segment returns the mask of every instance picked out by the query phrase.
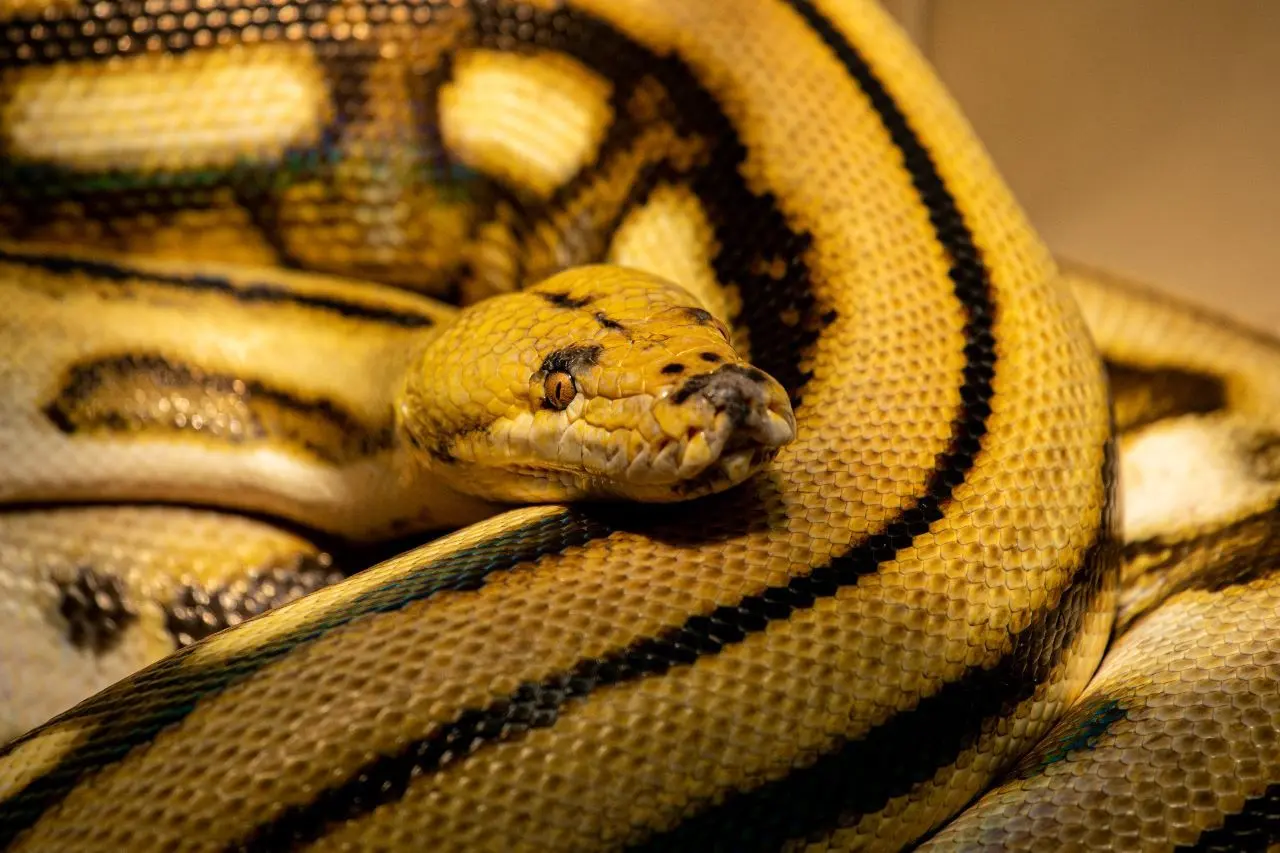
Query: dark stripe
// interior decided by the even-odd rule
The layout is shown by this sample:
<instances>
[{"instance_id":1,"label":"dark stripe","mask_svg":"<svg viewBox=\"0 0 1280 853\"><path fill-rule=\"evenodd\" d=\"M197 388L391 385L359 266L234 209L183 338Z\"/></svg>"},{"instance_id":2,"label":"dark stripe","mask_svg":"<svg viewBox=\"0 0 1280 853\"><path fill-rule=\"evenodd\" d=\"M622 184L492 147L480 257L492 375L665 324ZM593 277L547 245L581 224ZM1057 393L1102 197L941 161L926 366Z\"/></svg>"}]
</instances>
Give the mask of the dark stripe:
<instances>
[{"instance_id":1,"label":"dark stripe","mask_svg":"<svg viewBox=\"0 0 1280 853\"><path fill-rule=\"evenodd\" d=\"M539 291L536 295L555 307L563 309L579 309L585 307L593 301L594 297L588 296L575 298L566 293L547 291Z\"/></svg>"},{"instance_id":2,"label":"dark stripe","mask_svg":"<svg viewBox=\"0 0 1280 853\"><path fill-rule=\"evenodd\" d=\"M1149 576L1173 573L1194 562L1203 562L1202 566L1175 584L1170 584L1161 598L1145 608L1149 610L1173 595L1187 591L1219 592L1229 587L1248 584L1271 576L1280 571L1280 504L1223 527L1183 541L1170 543L1157 539L1132 542L1124 546L1124 560L1130 563L1141 560L1144 565L1143 574Z\"/></svg>"},{"instance_id":3,"label":"dark stripe","mask_svg":"<svg viewBox=\"0 0 1280 853\"><path fill-rule=\"evenodd\" d=\"M113 57L135 55L156 51L178 55L197 48L191 35L199 30L214 36L213 44L240 41L248 31L258 36L257 40L273 40L262 35L265 29L282 32L288 24L299 23L310 32L313 25L321 25L319 32L331 33L331 29L323 26L336 5L336 0L297 0L253 6L253 15L233 16L234 5L218 3L185 7L180 27L162 19L173 14L173 5L146 4L132 0L117 0L106 3L78 3L61 12L51 21L43 14L16 17L3 23L5 39L0 39L0 67L14 68L62 63L72 60L106 61ZM137 33L153 34L161 43L157 46ZM324 42L341 43L339 37L324 38Z\"/></svg>"},{"instance_id":4,"label":"dark stripe","mask_svg":"<svg viewBox=\"0 0 1280 853\"><path fill-rule=\"evenodd\" d=\"M623 157L632 153L646 125L633 119L628 101L635 95L636 77L611 78L612 87L608 107L612 119L593 156L544 201L532 196L521 187L499 178L494 184L495 202L506 206L505 216L495 212L494 220L507 224L516 247L509 260L514 269L513 286L525 288L566 269L601 259L619 222L633 203L631 197L607 206L597 193L602 187L615 185L621 181L603 182L603 175L612 171ZM474 36L483 48L520 51L522 45L498 44L505 17L481 11ZM635 194L644 174L654 163L637 165L638 176L626 186L629 195ZM584 307L591 299L583 301L558 307Z\"/></svg>"},{"instance_id":5,"label":"dark stripe","mask_svg":"<svg viewBox=\"0 0 1280 853\"><path fill-rule=\"evenodd\" d=\"M196 435L209 442L235 446L274 441L324 462L341 466L367 457L394 445L395 431L390 410L382 423L368 423L336 403L324 398L306 399L256 380L205 371L155 353L141 353L109 357L72 365L55 397L40 409L51 424L66 435L93 433L159 434L163 436ZM190 411L164 404L192 400ZM208 422L192 419L202 414Z\"/></svg>"},{"instance_id":6,"label":"dark stripe","mask_svg":"<svg viewBox=\"0 0 1280 853\"><path fill-rule=\"evenodd\" d=\"M291 808L253 832L237 849L264 851L316 839L334 822L355 819L403 796L411 781L488 745L506 741L530 729L552 726L566 704L601 688L662 673L712 655L846 587L890 561L941 518L954 488L964 481L986 436L996 359L992 324L995 311L986 267L955 202L902 113L858 54L808 4L796 6L838 54L870 98L901 152L942 244L952 261L950 275L966 315L961 410L952 424L950 448L939 456L923 497L877 534L829 564L704 615L692 616L681 626L537 682L526 682L509 696L482 707L464 709L455 720L392 755L379 756L335 788L320 793L307 805ZM611 64L643 50L608 25L579 13L526 10L536 25L582 40L553 44L595 68L611 57L603 73L612 77L626 70ZM1011 678L1019 689L1033 691L1039 664L1054 657L1044 646L1050 639L1063 636L1059 621L1079 618L1084 605L1065 604L1043 615L1043 628L1057 633L1037 633L1035 625L1022 635L1021 655L1010 655L1006 670L992 670L983 686L996 686ZM779 305L744 287L749 299L743 316L764 324L759 354L753 349L753 361L781 380L785 376L794 397L808 378L793 359L770 365L774 340L787 338L776 322ZM664 82L674 100L710 98L684 70L675 78L678 59L652 57L643 65ZM1092 597L1105 560L1094 554L1069 595ZM708 811L695 826L694 834L731 832L721 812ZM711 137L729 149L735 167L745 151L726 119L727 131ZM762 216L759 196L748 207L768 231L768 216ZM951 707L973 700L969 687L961 686ZM723 116L713 99L700 114ZM720 174L718 190L740 185ZM805 821L785 820L789 835ZM799 256L802 246L792 245L783 257ZM806 287L791 298L801 301L808 292ZM768 207L781 219L771 198Z\"/></svg>"},{"instance_id":7,"label":"dark stripe","mask_svg":"<svg viewBox=\"0 0 1280 853\"><path fill-rule=\"evenodd\" d=\"M801 391L812 374L802 368L802 355L811 351L823 329L836 319L833 309L816 301L805 255L812 237L791 227L772 194L755 195L744 180L747 149L716 98L702 84L679 55L657 55L602 20L572 9L547 10L500 0L478 0L472 4L480 47L512 51L543 49L562 52L611 81L617 93L633 93L643 80L656 81L665 96L654 120L670 124L682 140L698 140L708 148L697 164L684 171L666 158L645 164L615 214L601 225L598 244L603 250L628 212L643 204L651 192L664 181L686 185L697 195L714 227L715 244L723 248L712 259L717 281L737 284L745 302L740 315L730 320L748 331L751 363L781 382L796 406L801 403ZM610 130L596 161L602 163L635 136L635 121L625 120ZM554 204L564 206L600 171L594 163L557 195ZM968 239L969 253L959 259L958 269L982 266ZM566 245L557 249L568 257L578 250L573 235L565 235ZM785 260L780 276L760 271L779 259ZM796 316L795 324L778 324L778 315ZM555 270L526 271L526 278L537 278ZM985 289L985 279L975 279L970 288ZM521 232L526 239L543 239L529 234L527 225ZM533 218L548 216L547 211L532 211Z\"/></svg>"},{"instance_id":8,"label":"dark stripe","mask_svg":"<svg viewBox=\"0 0 1280 853\"><path fill-rule=\"evenodd\" d=\"M644 850L771 850L790 838L808 836L834 826L840 817L874 811L932 777L975 743L986 722L1009 714L1051 676L1071 647L1116 564L1113 531L1105 516L1099 519L1099 535L1059 599L1041 607L1015 639L1010 653L989 669L973 669L857 741L847 741L809 767L793 771L785 779L737 795L639 846ZM525 682L502 701L463 711L457 719L392 755L382 756L358 769L343 785L321 793L305 805L293 807L226 850L265 853L315 841L336 823L356 819L402 797L412 781L488 745L517 738L529 730L553 726L569 701L585 698L593 691L698 662L834 592L840 582L827 589L808 588L808 578L797 578L785 587L776 587L705 616L692 616L681 628L642 640L602 658L585 660L572 670L538 682Z\"/></svg>"},{"instance_id":9,"label":"dark stripe","mask_svg":"<svg viewBox=\"0 0 1280 853\"><path fill-rule=\"evenodd\" d=\"M971 669L907 711L899 712L857 740L843 741L808 766L794 768L786 776L748 791L732 793L723 801L632 848L638 851L774 851L790 840L818 838L861 817L881 810L892 800L933 779L939 770L950 766L999 720L1013 714L1018 704L1031 698L1062 664L1115 565L1113 543L1105 526L1058 601L1047 602L1034 616L1029 626L1015 637L1011 651L990 669Z\"/></svg>"},{"instance_id":10,"label":"dark stripe","mask_svg":"<svg viewBox=\"0 0 1280 853\"><path fill-rule=\"evenodd\" d=\"M1271 845L1280 844L1280 782L1268 786L1262 795L1248 799L1240 811L1226 816L1221 826L1203 832L1194 844L1177 846L1178 853L1265 853Z\"/></svg>"},{"instance_id":11,"label":"dark stripe","mask_svg":"<svg viewBox=\"0 0 1280 853\"><path fill-rule=\"evenodd\" d=\"M1227 397L1225 383L1221 377L1170 368L1147 368L1108 360L1106 364L1116 417L1117 429L1123 432L1137 429L1165 419L1190 414L1207 414L1227 408Z\"/></svg>"},{"instance_id":12,"label":"dark stripe","mask_svg":"<svg viewBox=\"0 0 1280 853\"><path fill-rule=\"evenodd\" d=\"M134 748L148 743L162 731L181 722L201 700L217 694L298 648L359 616L399 610L411 603L442 594L480 590L490 576L611 534L612 528L574 511L565 511L417 568L408 575L359 596L338 612L324 615L269 644L208 666L190 667L185 663L199 643L182 649L117 686L106 689L53 721L84 718L94 724L93 733L48 771L0 803L0 849L8 845L21 832L34 824L46 811L62 801L83 776L124 758ZM43 727L0 748L0 762L22 744L38 736Z\"/></svg>"},{"instance_id":13,"label":"dark stripe","mask_svg":"<svg viewBox=\"0 0 1280 853\"><path fill-rule=\"evenodd\" d=\"M27 253L13 253L0 249L0 263L36 268L53 275L66 276L78 274L121 285L139 282L149 285L171 287L194 292L209 292L221 294L243 303L291 304L329 312L348 319L378 322L405 328L423 328L432 326L434 322L429 315L359 303L334 297L304 294L266 283L250 283L236 285L226 278L204 274L196 274L185 276L147 272L114 262L79 259L58 255Z\"/></svg>"},{"instance_id":14,"label":"dark stripe","mask_svg":"<svg viewBox=\"0 0 1280 853\"><path fill-rule=\"evenodd\" d=\"M594 159L560 187L546 203L521 202L514 206L520 214L513 231L521 245L519 264L524 286L531 285L562 270L599 260L604 256L614 235L629 213L644 204L662 180L679 181L682 175L665 152L645 152L651 159L635 164L633 174L606 178L620 171L619 162L634 155L645 127L627 114L626 99L616 90L610 106L615 117ZM620 198L614 198L617 189L619 184L626 186Z\"/></svg>"},{"instance_id":15,"label":"dark stripe","mask_svg":"<svg viewBox=\"0 0 1280 853\"><path fill-rule=\"evenodd\" d=\"M574 375L597 364L604 347L598 344L575 344L553 352L547 355L540 364L539 371L543 373L551 373L560 372Z\"/></svg>"},{"instance_id":16,"label":"dark stripe","mask_svg":"<svg viewBox=\"0 0 1280 853\"><path fill-rule=\"evenodd\" d=\"M596 312L594 316L598 324L603 328L613 331L625 333L627 330L625 325L617 321L612 319L604 312Z\"/></svg>"}]
</instances>

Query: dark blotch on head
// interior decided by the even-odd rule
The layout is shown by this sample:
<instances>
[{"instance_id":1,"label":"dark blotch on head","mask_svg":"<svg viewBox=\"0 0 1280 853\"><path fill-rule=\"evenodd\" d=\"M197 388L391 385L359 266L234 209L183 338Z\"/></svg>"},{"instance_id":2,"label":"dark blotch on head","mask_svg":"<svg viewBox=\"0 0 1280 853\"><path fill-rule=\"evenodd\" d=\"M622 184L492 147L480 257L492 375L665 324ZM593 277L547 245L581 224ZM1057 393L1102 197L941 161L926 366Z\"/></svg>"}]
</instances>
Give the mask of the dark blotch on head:
<instances>
[{"instance_id":1,"label":"dark blotch on head","mask_svg":"<svg viewBox=\"0 0 1280 853\"><path fill-rule=\"evenodd\" d=\"M122 582L117 578L102 574L89 567L81 567L72 581L56 581L60 591L59 612L67 622L68 636L73 646L100 654L110 651L118 644L125 631L138 617L128 603Z\"/></svg>"},{"instance_id":2,"label":"dark blotch on head","mask_svg":"<svg viewBox=\"0 0 1280 853\"><path fill-rule=\"evenodd\" d=\"M545 357L540 369L543 373L564 372L574 376L579 370L596 365L603 350L603 346L596 344L570 346L554 352Z\"/></svg>"},{"instance_id":3,"label":"dark blotch on head","mask_svg":"<svg viewBox=\"0 0 1280 853\"><path fill-rule=\"evenodd\" d=\"M434 444L426 449L432 458L443 464L450 465L458 461L452 451L455 443L461 438L488 431L489 423L475 422L460 428L456 431L439 436ZM414 447L421 447L420 443L416 443Z\"/></svg>"},{"instance_id":4,"label":"dark blotch on head","mask_svg":"<svg viewBox=\"0 0 1280 853\"><path fill-rule=\"evenodd\" d=\"M594 297L588 296L575 298L565 293L553 292L540 292L539 295L545 300L556 307L568 309L579 309L584 307L592 302Z\"/></svg>"},{"instance_id":5,"label":"dark blotch on head","mask_svg":"<svg viewBox=\"0 0 1280 853\"><path fill-rule=\"evenodd\" d=\"M763 384L767 379L766 375L758 369L735 364L727 364L711 372L694 376L687 380L681 388L672 398L676 404L682 404L695 394L704 392L715 383L724 381L720 377L730 374L739 376L758 384Z\"/></svg>"},{"instance_id":6,"label":"dark blotch on head","mask_svg":"<svg viewBox=\"0 0 1280 853\"><path fill-rule=\"evenodd\" d=\"M762 371L757 368L734 364L724 366L721 371L738 374L758 384L764 384L768 378Z\"/></svg>"},{"instance_id":7,"label":"dark blotch on head","mask_svg":"<svg viewBox=\"0 0 1280 853\"><path fill-rule=\"evenodd\" d=\"M610 318L603 312L597 312L594 316L598 323L604 328L617 331L625 331L624 325Z\"/></svg>"},{"instance_id":8,"label":"dark blotch on head","mask_svg":"<svg viewBox=\"0 0 1280 853\"><path fill-rule=\"evenodd\" d=\"M681 374L685 369L685 365L678 363L669 363L662 368L661 373L669 375Z\"/></svg>"},{"instance_id":9,"label":"dark blotch on head","mask_svg":"<svg viewBox=\"0 0 1280 853\"><path fill-rule=\"evenodd\" d=\"M704 361L712 363L720 363L724 359L719 355L712 352L700 352L700 358Z\"/></svg>"},{"instance_id":10,"label":"dark blotch on head","mask_svg":"<svg viewBox=\"0 0 1280 853\"><path fill-rule=\"evenodd\" d=\"M714 322L714 318L712 314L704 309L695 307L686 307L683 310L687 316L700 325L709 325Z\"/></svg>"}]
</instances>

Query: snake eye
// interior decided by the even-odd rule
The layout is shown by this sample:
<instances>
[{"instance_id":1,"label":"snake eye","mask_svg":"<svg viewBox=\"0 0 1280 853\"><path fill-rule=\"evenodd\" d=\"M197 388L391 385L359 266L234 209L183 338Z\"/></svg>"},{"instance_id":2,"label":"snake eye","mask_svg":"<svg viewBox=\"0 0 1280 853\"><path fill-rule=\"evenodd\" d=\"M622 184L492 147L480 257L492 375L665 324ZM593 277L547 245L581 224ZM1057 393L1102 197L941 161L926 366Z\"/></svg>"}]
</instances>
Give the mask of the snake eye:
<instances>
[{"instance_id":1,"label":"snake eye","mask_svg":"<svg viewBox=\"0 0 1280 853\"><path fill-rule=\"evenodd\" d=\"M557 410L563 410L570 404L576 395L577 391L573 377L569 373L557 371L548 374L544 381L544 393L547 406Z\"/></svg>"}]
</instances>

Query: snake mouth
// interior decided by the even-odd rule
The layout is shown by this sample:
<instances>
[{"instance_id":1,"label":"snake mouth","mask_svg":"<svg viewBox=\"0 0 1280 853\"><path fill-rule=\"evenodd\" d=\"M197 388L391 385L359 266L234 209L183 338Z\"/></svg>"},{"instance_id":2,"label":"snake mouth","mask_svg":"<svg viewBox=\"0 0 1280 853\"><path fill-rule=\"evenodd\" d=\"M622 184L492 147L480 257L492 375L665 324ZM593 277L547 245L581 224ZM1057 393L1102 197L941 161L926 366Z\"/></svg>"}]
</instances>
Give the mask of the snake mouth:
<instances>
[{"instance_id":1,"label":"snake mouth","mask_svg":"<svg viewBox=\"0 0 1280 853\"><path fill-rule=\"evenodd\" d=\"M744 482L770 462L784 445L794 437L794 421L780 413L765 408L745 417L735 412L717 415L717 422L728 421L727 425L719 424L708 432L710 446L719 448L708 464L688 459L693 454L686 452L685 464L672 486L675 492L683 498L716 492Z\"/></svg>"},{"instance_id":2,"label":"snake mouth","mask_svg":"<svg viewBox=\"0 0 1280 853\"><path fill-rule=\"evenodd\" d=\"M775 457L781 448L795 438L796 428L794 415L785 392L776 381L754 368L732 364L693 378L653 403L653 419L663 434L650 451L638 458L629 473L634 483L669 489L671 501L721 491L746 481Z\"/></svg>"},{"instance_id":3,"label":"snake mouth","mask_svg":"<svg viewBox=\"0 0 1280 853\"><path fill-rule=\"evenodd\" d=\"M787 394L774 379L751 367L734 363L649 395L618 398L583 412L499 422L453 446L456 457L467 462L465 472L453 469L463 490L492 486L517 502L556 500L638 500L644 502L674 502L723 491L750 479L796 436L796 422ZM477 443L483 452L473 452Z\"/></svg>"},{"instance_id":4,"label":"snake mouth","mask_svg":"<svg viewBox=\"0 0 1280 853\"><path fill-rule=\"evenodd\" d=\"M744 482L769 463L794 435L794 421L789 406L774 407L762 404L748 409L731 406L706 411L696 406L699 423L689 424L679 437L664 435L652 442L643 442L639 450L629 454L622 449L632 444L603 429L593 428L595 447L614 446L614 451L583 452L581 462L571 463L548 458L512 460L503 467L510 474L549 486L553 483L578 498L637 500L648 502L680 501L722 491ZM625 433L635 439L639 434L628 429Z\"/></svg>"},{"instance_id":5,"label":"snake mouth","mask_svg":"<svg viewBox=\"0 0 1280 853\"><path fill-rule=\"evenodd\" d=\"M726 443L717 462L711 467L719 472L726 479L738 482L746 479L750 473L776 456L781 444L758 442L754 437L736 432Z\"/></svg>"}]
</instances>

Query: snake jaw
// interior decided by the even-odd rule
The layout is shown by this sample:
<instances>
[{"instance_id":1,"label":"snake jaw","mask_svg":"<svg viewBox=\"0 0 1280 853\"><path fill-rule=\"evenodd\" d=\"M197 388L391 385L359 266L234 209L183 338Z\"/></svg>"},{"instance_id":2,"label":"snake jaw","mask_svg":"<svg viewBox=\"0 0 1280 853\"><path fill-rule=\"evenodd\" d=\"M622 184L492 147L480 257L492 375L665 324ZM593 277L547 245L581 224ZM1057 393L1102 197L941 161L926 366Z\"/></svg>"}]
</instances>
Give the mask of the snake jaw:
<instances>
[{"instance_id":1,"label":"snake jaw","mask_svg":"<svg viewBox=\"0 0 1280 853\"><path fill-rule=\"evenodd\" d=\"M668 502L685 500L729 489L751 478L796 436L795 417L784 389L768 375L741 362L732 362L651 393L619 399L595 398L592 404L579 400L562 411L526 410L462 436L451 447L460 490L500 491L515 501L551 501L597 499L615 499Z\"/></svg>"},{"instance_id":2,"label":"snake jaw","mask_svg":"<svg viewBox=\"0 0 1280 853\"><path fill-rule=\"evenodd\" d=\"M638 270L601 266L574 268L520 293L496 297L464 310L452 325L425 346L406 382L399 419L415 459L455 490L494 502L513 503L602 499L672 502L728 489L751 477L795 436L795 420L786 392L776 380L742 360L725 327L681 287ZM485 341L490 352L479 353L478 341Z\"/></svg>"},{"instance_id":3,"label":"snake jaw","mask_svg":"<svg viewBox=\"0 0 1280 853\"><path fill-rule=\"evenodd\" d=\"M743 482L771 460L782 447L794 439L796 432L795 417L785 392L776 381L762 372L745 364L730 363L711 372L692 377L681 386L669 390L654 404L654 416L667 437L673 439L685 438L682 457L674 472L673 485L682 498L720 491Z\"/></svg>"},{"instance_id":4,"label":"snake jaw","mask_svg":"<svg viewBox=\"0 0 1280 853\"><path fill-rule=\"evenodd\" d=\"M630 432L633 442L613 442L616 447L633 446L637 449L624 459L626 466L614 465L595 473L604 475L600 481L611 496L650 501L683 500L733 487L750 478L795 437L795 418L784 390L774 379L742 362L731 362L713 370L664 387L646 399L642 417ZM608 440L605 430L595 437L600 444Z\"/></svg>"}]
</instances>

